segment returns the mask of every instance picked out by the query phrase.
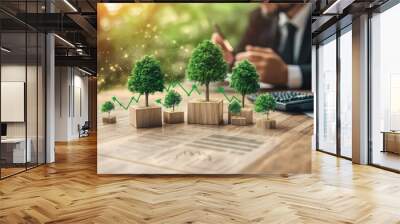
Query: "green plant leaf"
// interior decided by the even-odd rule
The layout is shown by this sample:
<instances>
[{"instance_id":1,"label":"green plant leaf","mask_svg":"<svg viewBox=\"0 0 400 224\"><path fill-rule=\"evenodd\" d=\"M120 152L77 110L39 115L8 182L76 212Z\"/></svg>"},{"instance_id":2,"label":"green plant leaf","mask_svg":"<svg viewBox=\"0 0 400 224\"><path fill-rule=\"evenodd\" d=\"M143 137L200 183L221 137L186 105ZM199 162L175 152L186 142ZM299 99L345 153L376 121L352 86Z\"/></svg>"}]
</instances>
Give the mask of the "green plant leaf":
<instances>
[{"instance_id":1,"label":"green plant leaf","mask_svg":"<svg viewBox=\"0 0 400 224\"><path fill-rule=\"evenodd\" d=\"M107 101L103 103L101 107L101 111L104 113L109 112L115 109L115 107L113 103L114 102L108 101Z\"/></svg>"},{"instance_id":2,"label":"green plant leaf","mask_svg":"<svg viewBox=\"0 0 400 224\"><path fill-rule=\"evenodd\" d=\"M162 92L164 88L164 75L161 70L160 62L152 56L146 55L141 59L136 62L130 76L128 80L128 87L129 91L133 92L137 92L141 94L150 94L156 92Z\"/></svg>"},{"instance_id":3,"label":"green plant leaf","mask_svg":"<svg viewBox=\"0 0 400 224\"><path fill-rule=\"evenodd\" d=\"M237 65L233 70L231 78L230 86L242 95L244 95L252 93L256 93L259 89L260 88L259 81L259 76L254 65L249 62L248 60L244 60L238 64Z\"/></svg>"},{"instance_id":4,"label":"green plant leaf","mask_svg":"<svg viewBox=\"0 0 400 224\"><path fill-rule=\"evenodd\" d=\"M261 113L268 113L276 108L276 101L274 97L270 94L266 93L267 94L262 94L257 97L254 104L255 111Z\"/></svg>"},{"instance_id":5,"label":"green plant leaf","mask_svg":"<svg viewBox=\"0 0 400 224\"><path fill-rule=\"evenodd\" d=\"M223 57L222 51L219 47L208 40L202 42L194 49L190 58L186 72L189 80L195 81L203 85L207 85L212 82L218 81L222 81L226 78L228 66Z\"/></svg>"}]
</instances>

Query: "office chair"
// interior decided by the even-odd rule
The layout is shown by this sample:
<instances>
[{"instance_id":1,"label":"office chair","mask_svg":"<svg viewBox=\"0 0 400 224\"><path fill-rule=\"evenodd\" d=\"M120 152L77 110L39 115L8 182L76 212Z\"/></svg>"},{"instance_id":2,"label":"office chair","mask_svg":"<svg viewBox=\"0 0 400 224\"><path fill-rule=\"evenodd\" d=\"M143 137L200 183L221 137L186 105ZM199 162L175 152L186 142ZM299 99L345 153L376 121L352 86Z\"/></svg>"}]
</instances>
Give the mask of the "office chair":
<instances>
[{"instance_id":1,"label":"office chair","mask_svg":"<svg viewBox=\"0 0 400 224\"><path fill-rule=\"evenodd\" d=\"M89 135L90 124L89 121L85 121L85 122L82 126L81 128L79 124L78 126L79 136L79 138L84 137L90 136Z\"/></svg>"}]
</instances>

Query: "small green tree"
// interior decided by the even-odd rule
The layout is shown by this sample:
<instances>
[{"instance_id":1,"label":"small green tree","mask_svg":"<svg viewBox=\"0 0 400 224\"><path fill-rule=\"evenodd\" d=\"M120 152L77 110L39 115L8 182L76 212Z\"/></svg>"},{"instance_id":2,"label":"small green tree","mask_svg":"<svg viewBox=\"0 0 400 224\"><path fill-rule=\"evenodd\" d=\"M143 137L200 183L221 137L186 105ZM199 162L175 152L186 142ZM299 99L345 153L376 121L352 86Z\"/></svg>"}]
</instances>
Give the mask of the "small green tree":
<instances>
[{"instance_id":1,"label":"small green tree","mask_svg":"<svg viewBox=\"0 0 400 224\"><path fill-rule=\"evenodd\" d=\"M141 59L136 62L130 76L128 80L128 87L129 91L133 92L137 92L145 95L145 99L146 107L150 106L149 105L148 100L148 95L158 91L161 92L164 88L164 75L161 70L160 62L152 56L146 55Z\"/></svg>"},{"instance_id":2,"label":"small green tree","mask_svg":"<svg viewBox=\"0 0 400 224\"><path fill-rule=\"evenodd\" d=\"M240 103L236 100L232 100L229 105L228 108L229 112L232 114L239 114L241 111L241 107Z\"/></svg>"},{"instance_id":3,"label":"small green tree","mask_svg":"<svg viewBox=\"0 0 400 224\"><path fill-rule=\"evenodd\" d=\"M242 107L246 106L245 105L245 98L246 94L256 93L259 89L260 88L259 83L259 76L254 66L247 60L245 60L241 62L233 69L230 85L233 88L242 95Z\"/></svg>"},{"instance_id":4,"label":"small green tree","mask_svg":"<svg viewBox=\"0 0 400 224\"><path fill-rule=\"evenodd\" d=\"M115 109L115 107L113 103L114 102L108 101L107 101L103 103L101 107L101 111L104 113L108 113L108 117L110 117L110 112Z\"/></svg>"},{"instance_id":5,"label":"small green tree","mask_svg":"<svg viewBox=\"0 0 400 224\"><path fill-rule=\"evenodd\" d=\"M199 82L202 85L206 85L206 96L205 94L206 101L209 101L209 86L210 82L221 81L225 79L227 72L228 67L223 57L222 51L219 47L208 40L205 40L198 45L194 50L189 60L188 67L186 72L188 77L190 80Z\"/></svg>"},{"instance_id":6,"label":"small green tree","mask_svg":"<svg viewBox=\"0 0 400 224\"><path fill-rule=\"evenodd\" d=\"M269 113L274 110L275 110L276 106L276 101L275 99L272 95L267 93L268 94L262 94L257 97L255 101L255 110L256 112L265 113L267 117L268 120L269 118Z\"/></svg>"},{"instance_id":7,"label":"small green tree","mask_svg":"<svg viewBox=\"0 0 400 224\"><path fill-rule=\"evenodd\" d=\"M174 90L170 90L165 97L164 101L164 105L166 108L170 108L172 107L173 112L176 105L177 106L178 106L182 100L182 98L180 94Z\"/></svg>"}]
</instances>

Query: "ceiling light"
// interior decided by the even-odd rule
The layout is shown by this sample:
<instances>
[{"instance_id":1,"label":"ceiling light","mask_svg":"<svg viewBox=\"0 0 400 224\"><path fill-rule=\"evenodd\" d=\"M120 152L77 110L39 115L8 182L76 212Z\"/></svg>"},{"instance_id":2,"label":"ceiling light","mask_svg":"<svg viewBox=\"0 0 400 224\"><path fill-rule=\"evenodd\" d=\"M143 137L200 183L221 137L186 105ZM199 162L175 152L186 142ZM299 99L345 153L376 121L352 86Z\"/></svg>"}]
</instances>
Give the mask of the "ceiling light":
<instances>
[{"instance_id":1,"label":"ceiling light","mask_svg":"<svg viewBox=\"0 0 400 224\"><path fill-rule=\"evenodd\" d=\"M337 0L327 8L322 14L342 14L344 9L346 8L354 2L354 0Z\"/></svg>"},{"instance_id":2,"label":"ceiling light","mask_svg":"<svg viewBox=\"0 0 400 224\"><path fill-rule=\"evenodd\" d=\"M93 74L85 70L78 67L78 71L79 70L84 73L90 76L93 75Z\"/></svg>"},{"instance_id":3,"label":"ceiling light","mask_svg":"<svg viewBox=\"0 0 400 224\"><path fill-rule=\"evenodd\" d=\"M75 45L65 39L60 36L56 34L53 35L58 38L58 39L62 41L68 45L73 48L75 48Z\"/></svg>"},{"instance_id":4,"label":"ceiling light","mask_svg":"<svg viewBox=\"0 0 400 224\"><path fill-rule=\"evenodd\" d=\"M78 11L68 0L64 0L64 3L68 5L74 12L78 12Z\"/></svg>"},{"instance_id":5,"label":"ceiling light","mask_svg":"<svg viewBox=\"0 0 400 224\"><path fill-rule=\"evenodd\" d=\"M4 47L1 47L1 49L0 47L1 51L3 51L7 53L10 53L12 51Z\"/></svg>"}]
</instances>

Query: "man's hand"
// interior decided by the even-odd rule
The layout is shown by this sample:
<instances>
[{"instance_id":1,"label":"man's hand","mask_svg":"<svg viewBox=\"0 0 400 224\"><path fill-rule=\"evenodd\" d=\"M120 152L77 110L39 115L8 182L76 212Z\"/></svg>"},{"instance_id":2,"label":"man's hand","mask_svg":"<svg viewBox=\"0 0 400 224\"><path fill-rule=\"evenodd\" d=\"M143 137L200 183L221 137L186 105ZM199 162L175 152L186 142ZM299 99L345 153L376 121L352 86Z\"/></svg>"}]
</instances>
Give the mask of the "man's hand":
<instances>
[{"instance_id":1,"label":"man's hand","mask_svg":"<svg viewBox=\"0 0 400 224\"><path fill-rule=\"evenodd\" d=\"M211 38L212 42L220 46L223 52L224 58L226 62L230 65L233 64L234 60L233 50L230 44L223 38L217 33L213 33Z\"/></svg>"},{"instance_id":2,"label":"man's hand","mask_svg":"<svg viewBox=\"0 0 400 224\"><path fill-rule=\"evenodd\" d=\"M238 62L246 59L253 64L254 64L260 77L260 82L268 83L274 85L286 85L288 81L288 67L287 65L278 54L275 53L272 49L268 48L263 48L250 46L246 46L246 52L241 52L236 55L236 61Z\"/></svg>"}]
</instances>

